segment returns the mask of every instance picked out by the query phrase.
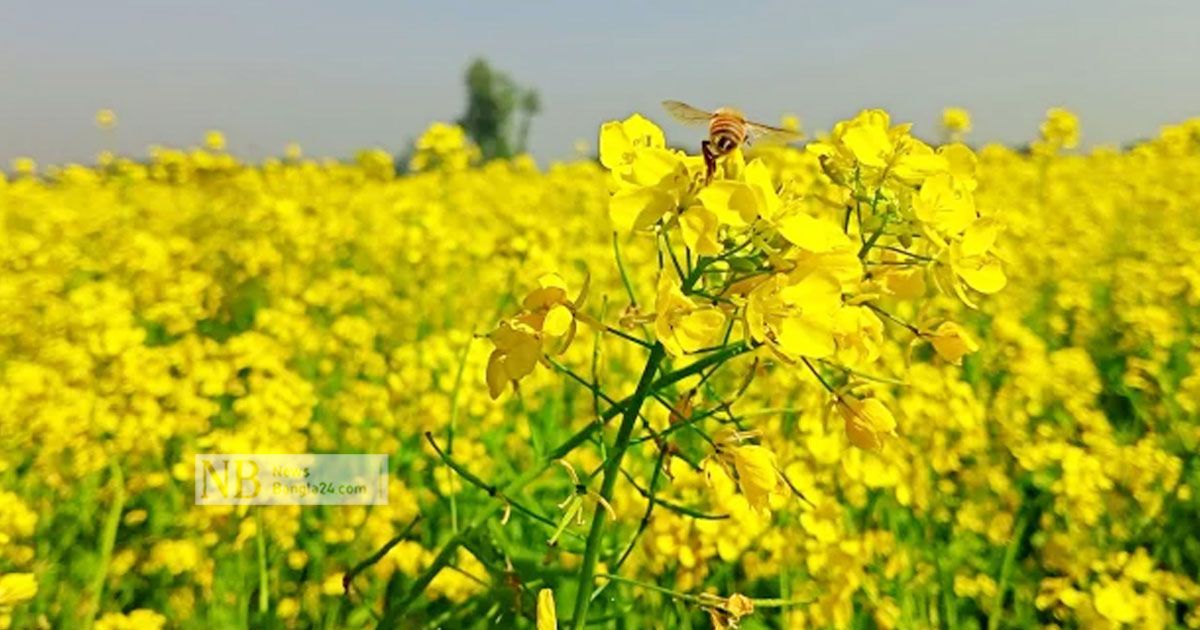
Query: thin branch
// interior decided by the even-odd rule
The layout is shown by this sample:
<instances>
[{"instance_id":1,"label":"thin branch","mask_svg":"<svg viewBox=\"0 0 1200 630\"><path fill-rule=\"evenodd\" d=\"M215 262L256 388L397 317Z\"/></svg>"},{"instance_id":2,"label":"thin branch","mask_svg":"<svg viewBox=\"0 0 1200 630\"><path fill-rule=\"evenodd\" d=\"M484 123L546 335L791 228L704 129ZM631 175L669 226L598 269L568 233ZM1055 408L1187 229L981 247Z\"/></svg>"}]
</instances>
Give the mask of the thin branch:
<instances>
[{"instance_id":1,"label":"thin branch","mask_svg":"<svg viewBox=\"0 0 1200 630\"><path fill-rule=\"evenodd\" d=\"M667 229L663 228L660 232L662 236L665 247L673 265L680 279L689 277L691 273L685 273L676 256L670 242Z\"/></svg>"},{"instance_id":2,"label":"thin branch","mask_svg":"<svg viewBox=\"0 0 1200 630\"><path fill-rule=\"evenodd\" d=\"M862 304L876 313L883 316L894 323L903 327L919 338L924 338L931 335L921 330L916 326L899 318L887 311L869 302Z\"/></svg>"},{"instance_id":3,"label":"thin branch","mask_svg":"<svg viewBox=\"0 0 1200 630\"><path fill-rule=\"evenodd\" d=\"M720 513L714 514L703 512L699 510L678 504L662 498L656 498L655 501L659 506L687 517L702 520L724 520L730 518L729 514ZM626 471L622 469L622 474L631 484L634 489L644 498L650 499L652 493L638 484L634 478Z\"/></svg>"},{"instance_id":4,"label":"thin branch","mask_svg":"<svg viewBox=\"0 0 1200 630\"><path fill-rule=\"evenodd\" d=\"M920 260L928 262L937 262L936 259L911 252L906 249L888 245L879 246L880 249L908 256Z\"/></svg>"},{"instance_id":5,"label":"thin branch","mask_svg":"<svg viewBox=\"0 0 1200 630\"><path fill-rule=\"evenodd\" d=\"M423 517L418 513L409 523L400 534L394 537L376 552L356 565L343 576L342 582L344 594L348 595L353 581L355 577L378 562L389 553L392 548L400 542L406 539Z\"/></svg>"},{"instance_id":6,"label":"thin branch","mask_svg":"<svg viewBox=\"0 0 1200 630\"><path fill-rule=\"evenodd\" d=\"M542 515L505 495L493 485L487 483L469 471L459 463L455 461L440 448L434 439L431 432L426 431L425 437L444 463L456 473L468 482L486 492L489 496L497 499L509 506L515 511L525 515L551 528L556 528L557 524L546 516Z\"/></svg>"},{"instance_id":7,"label":"thin branch","mask_svg":"<svg viewBox=\"0 0 1200 630\"><path fill-rule=\"evenodd\" d=\"M820 373L806 357L801 357L802 362L805 364L821 384L836 400L841 401L841 397L837 392L825 379Z\"/></svg>"},{"instance_id":8,"label":"thin branch","mask_svg":"<svg viewBox=\"0 0 1200 630\"><path fill-rule=\"evenodd\" d=\"M724 599L711 594L697 595L684 593L649 583L608 573L598 573L595 577L601 579L605 579L657 592L682 601L702 606L712 606L719 605ZM756 608L781 608L812 603L812 600L786 600L778 598L768 598L762 599L752 598L751 601Z\"/></svg>"},{"instance_id":9,"label":"thin branch","mask_svg":"<svg viewBox=\"0 0 1200 630\"><path fill-rule=\"evenodd\" d=\"M623 262L621 255L619 244L619 236L617 231L612 232L612 240L615 259L621 279L630 301L631 307L637 307L637 302L634 290Z\"/></svg>"},{"instance_id":10,"label":"thin branch","mask_svg":"<svg viewBox=\"0 0 1200 630\"><path fill-rule=\"evenodd\" d=\"M605 331L609 333L636 344L644 348L651 348L652 344L644 340L632 336L610 325L605 325Z\"/></svg>"}]
</instances>

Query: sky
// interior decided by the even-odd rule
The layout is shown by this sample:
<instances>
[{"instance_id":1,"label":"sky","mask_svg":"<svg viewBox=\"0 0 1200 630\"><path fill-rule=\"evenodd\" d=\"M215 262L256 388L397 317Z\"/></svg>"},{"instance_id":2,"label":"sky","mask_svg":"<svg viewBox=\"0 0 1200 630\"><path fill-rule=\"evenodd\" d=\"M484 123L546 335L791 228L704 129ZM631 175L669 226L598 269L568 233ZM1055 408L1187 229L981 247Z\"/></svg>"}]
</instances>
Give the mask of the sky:
<instances>
[{"instance_id":1,"label":"sky","mask_svg":"<svg viewBox=\"0 0 1200 630\"><path fill-rule=\"evenodd\" d=\"M594 144L599 123L638 111L663 124L672 143L699 142L702 132L672 124L658 103L668 98L707 108L730 104L769 124L785 113L798 115L807 131L823 130L864 108L881 107L928 137L934 133L943 106L965 106L975 117L971 142L1027 142L1049 106L1066 106L1081 115L1084 145L1121 143L1153 135L1161 125L1200 114L1200 1L1010 0L1003 2L936 2L923 0L715 2L426 1L342 2L223 0L0 2L0 166L21 155L43 162L88 161L102 148L140 157L150 144L198 145L209 128L225 131L231 152L250 160L281 154L288 141L300 142L307 155L345 157L372 145L398 152L432 121L455 119L464 108L463 70L473 57L482 57L541 94L543 112L533 123L530 148L541 162L570 157L579 138ZM116 133L103 133L94 125L94 113L107 106L120 118Z\"/></svg>"}]
</instances>

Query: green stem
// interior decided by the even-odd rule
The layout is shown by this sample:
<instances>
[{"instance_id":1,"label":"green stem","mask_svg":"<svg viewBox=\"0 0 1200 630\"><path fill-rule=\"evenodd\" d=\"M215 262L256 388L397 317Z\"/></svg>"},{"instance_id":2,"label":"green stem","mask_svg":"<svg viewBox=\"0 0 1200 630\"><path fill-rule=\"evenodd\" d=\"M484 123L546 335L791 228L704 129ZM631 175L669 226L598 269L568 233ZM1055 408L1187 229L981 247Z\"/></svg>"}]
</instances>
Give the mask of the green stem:
<instances>
[{"instance_id":1,"label":"green stem","mask_svg":"<svg viewBox=\"0 0 1200 630\"><path fill-rule=\"evenodd\" d=\"M622 259L619 244L619 235L615 230L612 234L612 238L614 254L615 259L621 279L630 301L630 306L637 307L637 302L635 293Z\"/></svg>"},{"instance_id":2,"label":"green stem","mask_svg":"<svg viewBox=\"0 0 1200 630\"><path fill-rule=\"evenodd\" d=\"M882 235L887 223L888 215L885 215L881 224L866 241L864 241L857 255L859 259L864 259L871 249Z\"/></svg>"},{"instance_id":3,"label":"green stem","mask_svg":"<svg viewBox=\"0 0 1200 630\"><path fill-rule=\"evenodd\" d=\"M597 577L657 592L680 601L705 606L712 606L721 602L723 598L714 595L702 596L694 595L673 590L650 583L623 577L613 574L601 573ZM812 600L802 600L775 598L750 598L756 608L779 608L812 603Z\"/></svg>"},{"instance_id":4,"label":"green stem","mask_svg":"<svg viewBox=\"0 0 1200 630\"><path fill-rule=\"evenodd\" d=\"M354 567L343 576L343 591L348 594L352 585L354 578L362 572L377 563L398 543L405 540L421 519L422 517L419 513L406 527L400 534L390 540L379 550L376 553L364 560Z\"/></svg>"},{"instance_id":5,"label":"green stem","mask_svg":"<svg viewBox=\"0 0 1200 630\"><path fill-rule=\"evenodd\" d=\"M915 336L921 338L928 336L928 334L921 330L916 326L912 324L869 302L863 303L863 305L892 322L906 329Z\"/></svg>"},{"instance_id":6,"label":"green stem","mask_svg":"<svg viewBox=\"0 0 1200 630\"><path fill-rule=\"evenodd\" d=\"M255 508L256 530L256 542L258 559L259 581L259 612L264 615L269 611L269 588L267 564L265 534L262 516L262 506Z\"/></svg>"},{"instance_id":7,"label":"green stem","mask_svg":"<svg viewBox=\"0 0 1200 630\"><path fill-rule=\"evenodd\" d=\"M716 407L701 413L693 413L690 417L685 420L676 422L665 429L654 434L637 438L633 440L633 444L640 444L649 441L658 441L663 440L678 431L690 428L696 424L726 410L725 404L721 404Z\"/></svg>"},{"instance_id":8,"label":"green stem","mask_svg":"<svg viewBox=\"0 0 1200 630\"><path fill-rule=\"evenodd\" d=\"M468 470L440 448L434 439L432 433L428 431L424 434L426 439L446 466L469 483L484 491L490 496L506 503L514 510L548 526L552 529L558 526L555 522L525 506L519 502L508 496L504 496L496 486L489 484ZM567 533L575 535L572 531Z\"/></svg>"},{"instance_id":9,"label":"green stem","mask_svg":"<svg viewBox=\"0 0 1200 630\"><path fill-rule=\"evenodd\" d=\"M110 480L113 494L111 507L105 518L99 543L99 562L88 591L88 595L83 605L83 630L90 629L99 613L104 592L106 579L126 498L124 484L123 472L115 457L110 464Z\"/></svg>"},{"instance_id":10,"label":"green stem","mask_svg":"<svg viewBox=\"0 0 1200 630\"><path fill-rule=\"evenodd\" d=\"M620 472L620 465L629 444L633 429L643 403L651 390L655 375L666 353L662 343L656 343L652 349L632 398L626 406L614 445L606 465L600 495L607 502L611 502ZM597 502L586 544L578 584L573 626L577 630L582 630L586 624L586 613L591 600L590 595L600 548L604 524L607 514L603 507Z\"/></svg>"},{"instance_id":11,"label":"green stem","mask_svg":"<svg viewBox=\"0 0 1200 630\"><path fill-rule=\"evenodd\" d=\"M595 335L592 352L591 371L591 387L594 419L597 424L601 422L600 417L601 413L600 406L600 401L602 390L600 385L599 368L601 335ZM606 445L603 439L599 439L598 442L602 459L607 459ZM601 322L607 314L607 309L608 299L606 294L603 300L603 305L601 311Z\"/></svg>"},{"instance_id":12,"label":"green stem","mask_svg":"<svg viewBox=\"0 0 1200 630\"><path fill-rule=\"evenodd\" d=\"M441 570L449 563L458 547L463 544L464 540L487 521L500 513L506 503L497 500L479 513L473 520L447 541L424 572L414 581L404 599L393 607L389 607L385 622L398 623ZM557 460L562 458L589 439L593 432L600 427L602 423L590 423L552 451L546 454L539 463L515 478L498 491L498 495L507 496L514 495L542 474ZM615 417L621 406L615 406L606 411L602 419L607 420Z\"/></svg>"},{"instance_id":13,"label":"green stem","mask_svg":"<svg viewBox=\"0 0 1200 630\"><path fill-rule=\"evenodd\" d=\"M678 275L681 280L688 277L690 274L686 273L681 266L671 245L668 234L668 230L664 229L662 231L663 241L667 250L670 259Z\"/></svg>"},{"instance_id":14,"label":"green stem","mask_svg":"<svg viewBox=\"0 0 1200 630\"><path fill-rule=\"evenodd\" d=\"M628 334L618 329L611 326L606 326L606 332L646 348L650 348L651 344L648 342Z\"/></svg>"},{"instance_id":15,"label":"green stem","mask_svg":"<svg viewBox=\"0 0 1200 630\"><path fill-rule=\"evenodd\" d=\"M599 387L556 360L550 357L546 357L547 362L554 368L590 391L596 399L602 399L611 406L617 406L623 404L614 400L609 396ZM599 418L600 414L597 410L597 415Z\"/></svg>"},{"instance_id":16,"label":"green stem","mask_svg":"<svg viewBox=\"0 0 1200 630\"><path fill-rule=\"evenodd\" d=\"M911 252L906 249L886 245L879 247L880 249L908 256L921 261L930 262L937 262L936 259Z\"/></svg>"},{"instance_id":17,"label":"green stem","mask_svg":"<svg viewBox=\"0 0 1200 630\"><path fill-rule=\"evenodd\" d=\"M988 630L994 630L999 627L1004 597L1007 589L1012 567L1015 561L1016 554L1028 522L1029 516L1022 516L1013 531L1012 537L1006 549L997 586L997 591L992 606L992 610L988 620Z\"/></svg>"},{"instance_id":18,"label":"green stem","mask_svg":"<svg viewBox=\"0 0 1200 630\"><path fill-rule=\"evenodd\" d=\"M473 337L467 340L462 351L451 397L451 405L447 438L447 453L452 455L454 439L456 431L456 422L459 409L460 392L463 381L464 373ZM449 499L452 531L457 532L458 528L457 502L456 497L457 493L452 477L450 481L451 486Z\"/></svg>"},{"instance_id":19,"label":"green stem","mask_svg":"<svg viewBox=\"0 0 1200 630\"><path fill-rule=\"evenodd\" d=\"M729 514L722 513L714 514L704 512L700 510L681 505L670 501L661 497L656 496L652 502L656 505L677 513L682 516L702 520L725 520L731 517ZM622 469L623 476L629 481L631 485L643 498L650 499L651 495L648 490L640 486L626 470ZM617 570L619 564L611 570ZM665 451L659 451L661 455Z\"/></svg>"},{"instance_id":20,"label":"green stem","mask_svg":"<svg viewBox=\"0 0 1200 630\"><path fill-rule=\"evenodd\" d=\"M888 377L879 376L855 370L834 362L824 359L817 359L822 365L834 369L840 370L848 376L855 376L865 380L876 382L883 383L900 387L908 387L909 383Z\"/></svg>"},{"instance_id":21,"label":"green stem","mask_svg":"<svg viewBox=\"0 0 1200 630\"><path fill-rule=\"evenodd\" d=\"M741 342L727 347L721 351L710 354L699 360L675 371L669 373L655 381L653 389L657 391L667 386L675 383L688 377L699 373L708 368L722 363L751 350L752 346L747 342Z\"/></svg>"},{"instance_id":22,"label":"green stem","mask_svg":"<svg viewBox=\"0 0 1200 630\"><path fill-rule=\"evenodd\" d=\"M482 511L466 526L445 543L433 561L413 583L405 597L393 607L389 607L385 621L391 620L396 621L403 617L437 574L449 561L466 536L490 519L498 515L506 503L497 501ZM591 422L544 456L538 464L519 475L497 492L504 496L513 496L548 469L554 461L562 458L590 439L592 435L631 403L632 397L611 406L601 414L599 422ZM751 350L752 346L745 343L739 343L680 369L662 376L653 383L653 390L666 387L715 365Z\"/></svg>"},{"instance_id":23,"label":"green stem","mask_svg":"<svg viewBox=\"0 0 1200 630\"><path fill-rule=\"evenodd\" d=\"M667 450L662 449L659 454L649 485L648 491L639 491L647 500L647 507L635 533L614 565L611 570L616 574L631 555L638 541L650 523L657 498L656 494L657 484L666 461ZM596 588L590 598L595 599L602 591L605 585ZM637 485L629 474L625 473L632 485Z\"/></svg>"}]
</instances>

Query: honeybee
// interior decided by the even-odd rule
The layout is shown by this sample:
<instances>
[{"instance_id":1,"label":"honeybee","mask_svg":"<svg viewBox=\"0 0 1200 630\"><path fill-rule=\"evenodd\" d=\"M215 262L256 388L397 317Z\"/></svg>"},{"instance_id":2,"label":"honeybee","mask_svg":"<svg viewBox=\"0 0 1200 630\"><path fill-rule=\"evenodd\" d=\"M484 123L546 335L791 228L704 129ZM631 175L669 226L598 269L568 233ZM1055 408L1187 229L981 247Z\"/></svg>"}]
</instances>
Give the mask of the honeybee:
<instances>
[{"instance_id":1,"label":"honeybee","mask_svg":"<svg viewBox=\"0 0 1200 630\"><path fill-rule=\"evenodd\" d=\"M730 107L723 107L711 112L702 110L678 101L668 100L662 103L667 112L680 122L687 124L707 124L709 137L700 144L706 167L706 184L710 182L715 172L717 159L727 155L744 144L748 145L756 141L766 141L782 143L794 142L802 138L802 134L794 131L750 121L738 110Z\"/></svg>"}]
</instances>

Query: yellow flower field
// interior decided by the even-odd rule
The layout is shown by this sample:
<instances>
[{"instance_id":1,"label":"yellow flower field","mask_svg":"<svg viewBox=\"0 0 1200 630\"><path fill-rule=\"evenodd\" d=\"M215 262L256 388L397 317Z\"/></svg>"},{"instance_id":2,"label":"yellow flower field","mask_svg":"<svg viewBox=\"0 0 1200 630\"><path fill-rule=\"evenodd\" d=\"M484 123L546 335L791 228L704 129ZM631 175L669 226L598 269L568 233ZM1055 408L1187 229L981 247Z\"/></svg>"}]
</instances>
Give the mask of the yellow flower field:
<instances>
[{"instance_id":1,"label":"yellow flower field","mask_svg":"<svg viewBox=\"0 0 1200 630\"><path fill-rule=\"evenodd\" d=\"M459 127L434 124L399 171L388 152L367 149L350 162L306 159L291 145L285 158L247 165L226 152L219 132L195 150L156 149L145 161L104 154L96 166L43 166L22 158L0 180L0 628L629 628L652 627L833 628L1200 627L1200 510L1196 456L1200 432L1200 118L1165 128L1156 138L1122 149L1077 150L1079 123L1069 111L1052 109L1029 147L970 146L970 114L946 110L943 144L927 145L883 111L867 110L798 146L754 146L721 159L711 183L695 146L680 152L648 113L603 125L596 158L540 168L528 157L485 163ZM388 453L388 506L196 506L193 458L198 453Z\"/></svg>"}]
</instances>

